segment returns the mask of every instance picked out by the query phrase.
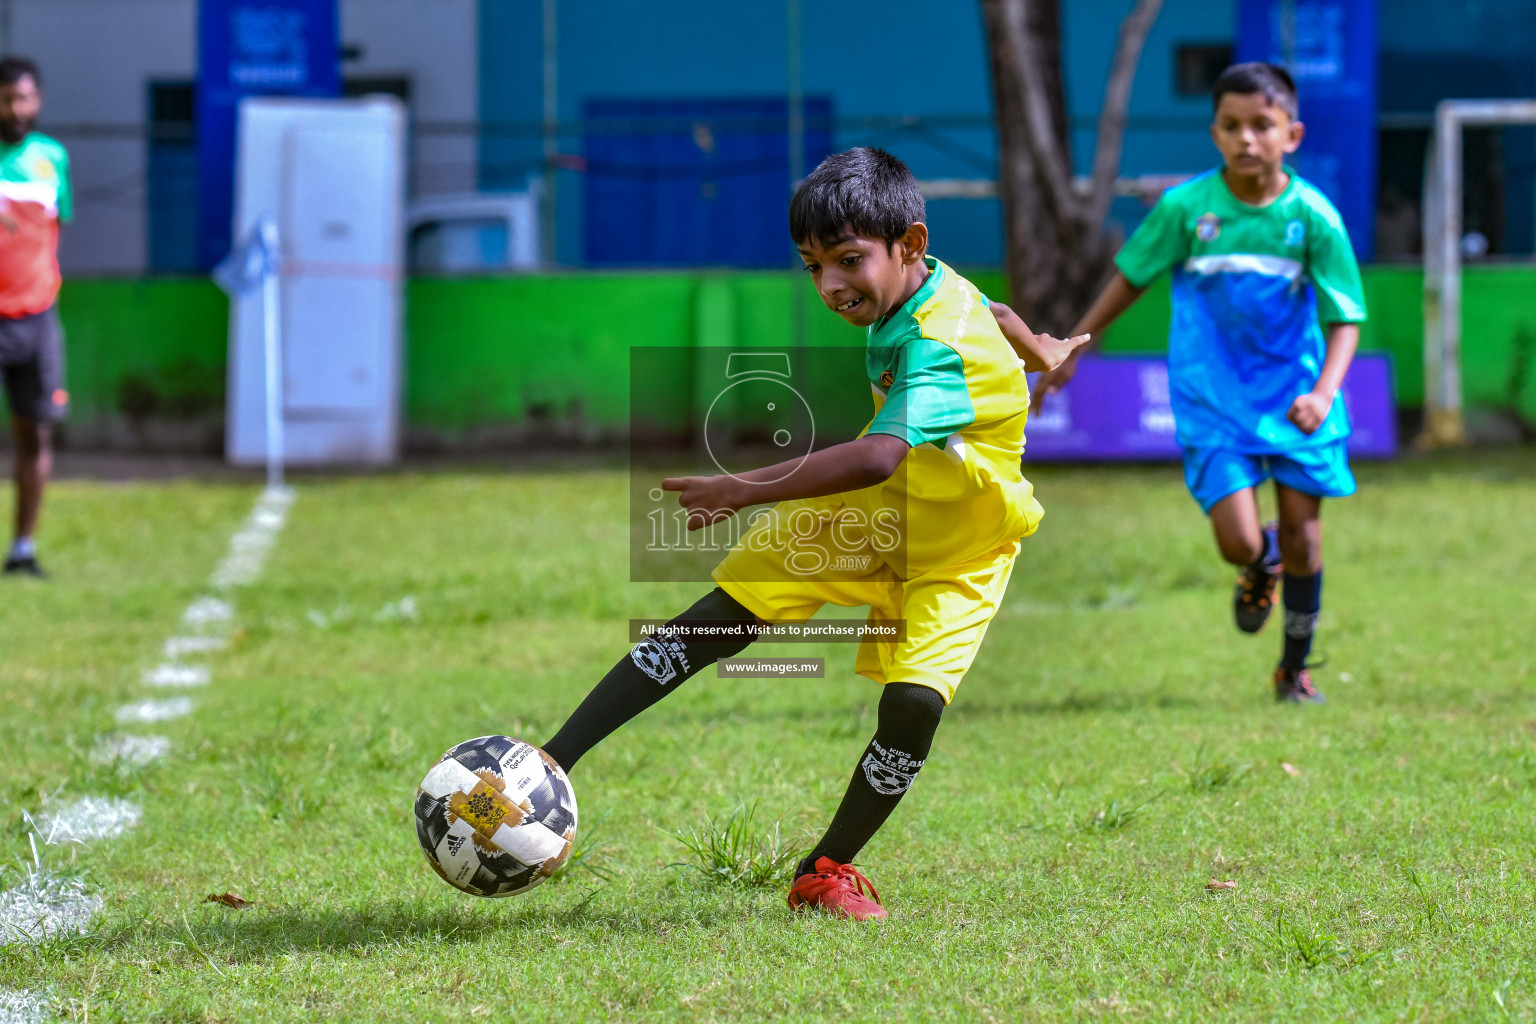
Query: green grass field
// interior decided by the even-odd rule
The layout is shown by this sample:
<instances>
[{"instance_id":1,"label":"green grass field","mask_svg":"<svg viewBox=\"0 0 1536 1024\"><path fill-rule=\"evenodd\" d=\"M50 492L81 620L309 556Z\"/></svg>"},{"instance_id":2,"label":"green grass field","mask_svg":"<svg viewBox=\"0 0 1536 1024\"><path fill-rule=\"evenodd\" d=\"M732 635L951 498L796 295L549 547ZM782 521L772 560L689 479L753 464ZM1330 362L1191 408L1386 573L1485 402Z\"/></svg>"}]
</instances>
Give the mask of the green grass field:
<instances>
[{"instance_id":1,"label":"green grass field","mask_svg":"<svg viewBox=\"0 0 1536 1024\"><path fill-rule=\"evenodd\" d=\"M787 912L782 882L746 889L707 883L673 835L756 803L756 825L803 843L827 820L873 727L877 687L851 674L852 647L764 651L829 656L828 680L722 682L709 670L598 749L575 772L588 865L523 897L483 902L451 891L424 864L408 813L417 780L444 747L492 731L543 741L626 646L625 619L680 611L703 586L627 584L624 470L595 463L556 472L462 472L305 480L262 577L238 593L230 647L200 658L214 674L189 717L133 730L171 737L171 757L140 769L93 764L88 753L122 704L149 694L140 681L249 512L257 489L228 482L62 483L50 495L44 543L54 582L0 581L0 811L10 887L31 857L22 816L81 796L124 797L143 808L142 823L121 838L48 848L53 869L83 875L105 903L88 935L0 946L0 988L47 991L65 1020L451 1020L1268 1021L1536 1019L1536 923L1531 820L1535 798L1536 453L1529 450L1360 466L1361 495L1328 506L1321 708L1275 707L1267 690L1279 629L1246 638L1230 625L1230 580L1175 469L1032 469L1048 518L1023 553L1006 605L944 723L922 779L860 860L893 914L873 927ZM254 904L242 912L203 901L229 890Z\"/></svg>"}]
</instances>

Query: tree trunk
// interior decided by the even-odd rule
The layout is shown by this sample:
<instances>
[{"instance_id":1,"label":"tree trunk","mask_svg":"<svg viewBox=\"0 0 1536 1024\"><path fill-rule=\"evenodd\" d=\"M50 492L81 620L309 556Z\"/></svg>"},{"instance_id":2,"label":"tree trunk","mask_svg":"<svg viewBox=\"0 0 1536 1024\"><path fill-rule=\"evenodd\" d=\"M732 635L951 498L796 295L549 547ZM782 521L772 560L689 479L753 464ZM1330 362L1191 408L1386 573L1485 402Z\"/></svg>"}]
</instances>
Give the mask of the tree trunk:
<instances>
[{"instance_id":1,"label":"tree trunk","mask_svg":"<svg viewBox=\"0 0 1536 1024\"><path fill-rule=\"evenodd\" d=\"M1021 315L1034 329L1064 336L1109 276L1114 247L1103 226L1117 174L1130 90L1141 49L1164 0L1138 0L1121 26L1101 114L1092 175L1085 191L1074 183L1061 62L1059 0L981 0L989 41L1000 152L999 186L1004 207L1009 278L1013 300Z\"/></svg>"}]
</instances>

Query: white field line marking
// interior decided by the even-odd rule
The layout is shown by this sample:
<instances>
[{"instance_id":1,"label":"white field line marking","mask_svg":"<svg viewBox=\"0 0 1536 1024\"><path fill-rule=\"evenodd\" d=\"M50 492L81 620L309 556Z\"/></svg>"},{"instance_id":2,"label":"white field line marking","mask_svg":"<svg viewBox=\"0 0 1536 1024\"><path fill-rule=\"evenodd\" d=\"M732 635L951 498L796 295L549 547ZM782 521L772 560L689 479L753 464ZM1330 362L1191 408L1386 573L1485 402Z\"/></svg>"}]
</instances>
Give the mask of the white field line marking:
<instances>
[{"instance_id":1,"label":"white field line marking","mask_svg":"<svg viewBox=\"0 0 1536 1024\"><path fill-rule=\"evenodd\" d=\"M30 990L16 990L0 989L0 1024L39 1024L48 1018L45 1001L43 994Z\"/></svg>"},{"instance_id":2,"label":"white field line marking","mask_svg":"<svg viewBox=\"0 0 1536 1024\"><path fill-rule=\"evenodd\" d=\"M189 697L175 697L162 700L145 700L122 706L116 713L116 719L120 724L162 722L185 716L192 710L193 703Z\"/></svg>"},{"instance_id":3,"label":"white field line marking","mask_svg":"<svg viewBox=\"0 0 1536 1024\"><path fill-rule=\"evenodd\" d=\"M373 616L374 620L378 622L399 621L417 621L419 617L418 607L414 595L407 595L395 602L388 603Z\"/></svg>"},{"instance_id":4,"label":"white field line marking","mask_svg":"<svg viewBox=\"0 0 1536 1024\"><path fill-rule=\"evenodd\" d=\"M52 810L46 809L39 814L38 823L48 835L47 841L50 845L70 841L85 842L118 837L141 821L142 812L138 806L126 800L114 798L100 798L86 796Z\"/></svg>"},{"instance_id":5,"label":"white field line marking","mask_svg":"<svg viewBox=\"0 0 1536 1024\"><path fill-rule=\"evenodd\" d=\"M24 879L20 885L0 893L0 947L15 943L33 943L43 939L73 932L84 934L91 919L102 904L100 898L89 893L81 879L61 876L46 866L38 852L35 836L29 837L33 855L32 864L24 868Z\"/></svg>"},{"instance_id":6,"label":"white field line marking","mask_svg":"<svg viewBox=\"0 0 1536 1024\"><path fill-rule=\"evenodd\" d=\"M176 661L188 655L208 653L220 650L227 646L227 639L221 636L199 635L197 636L174 636L166 640L164 647L164 656L171 661Z\"/></svg>"},{"instance_id":7,"label":"white field line marking","mask_svg":"<svg viewBox=\"0 0 1536 1024\"><path fill-rule=\"evenodd\" d=\"M211 629L218 629L231 620L233 611L229 603L214 597L203 597L195 601L187 608L182 617L183 623L201 632Z\"/></svg>"},{"instance_id":8,"label":"white field line marking","mask_svg":"<svg viewBox=\"0 0 1536 1024\"><path fill-rule=\"evenodd\" d=\"M247 522L231 539L229 553L214 571L211 581L216 588L225 590L250 583L259 575L278 533L284 526L288 510L294 498L294 492L288 488L269 487L263 493Z\"/></svg>"},{"instance_id":9,"label":"white field line marking","mask_svg":"<svg viewBox=\"0 0 1536 1024\"><path fill-rule=\"evenodd\" d=\"M102 904L100 898L86 892L83 881L76 878L67 878L49 873L31 878L23 884L0 893L0 947L15 943L34 943L43 939L73 933L84 934L92 917Z\"/></svg>"},{"instance_id":10,"label":"white field line marking","mask_svg":"<svg viewBox=\"0 0 1536 1024\"><path fill-rule=\"evenodd\" d=\"M143 766L168 756L172 744L168 737L155 735L143 736L120 733L100 738L91 755L92 761L98 764L110 764L120 762L135 766Z\"/></svg>"},{"instance_id":11,"label":"white field line marking","mask_svg":"<svg viewBox=\"0 0 1536 1024\"><path fill-rule=\"evenodd\" d=\"M142 680L146 685L161 687L191 687L207 685L211 678L209 668L202 666L192 666L173 663L164 663L144 673Z\"/></svg>"}]
</instances>

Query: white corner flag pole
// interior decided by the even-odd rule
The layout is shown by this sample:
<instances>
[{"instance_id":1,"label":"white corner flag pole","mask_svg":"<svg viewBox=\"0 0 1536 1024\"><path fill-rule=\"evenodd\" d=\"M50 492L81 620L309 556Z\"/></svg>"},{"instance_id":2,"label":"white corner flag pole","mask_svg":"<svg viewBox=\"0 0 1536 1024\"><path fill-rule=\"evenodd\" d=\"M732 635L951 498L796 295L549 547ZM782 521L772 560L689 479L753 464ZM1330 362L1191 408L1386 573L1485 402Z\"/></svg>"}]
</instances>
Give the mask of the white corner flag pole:
<instances>
[{"instance_id":1,"label":"white corner flag pole","mask_svg":"<svg viewBox=\"0 0 1536 1024\"><path fill-rule=\"evenodd\" d=\"M279 297L281 260L277 228L274 220L268 216L260 220L258 229L261 233L261 242L266 251L262 274L263 314L265 363L267 487L282 488L284 481L282 368L281 363L281 334Z\"/></svg>"}]
</instances>

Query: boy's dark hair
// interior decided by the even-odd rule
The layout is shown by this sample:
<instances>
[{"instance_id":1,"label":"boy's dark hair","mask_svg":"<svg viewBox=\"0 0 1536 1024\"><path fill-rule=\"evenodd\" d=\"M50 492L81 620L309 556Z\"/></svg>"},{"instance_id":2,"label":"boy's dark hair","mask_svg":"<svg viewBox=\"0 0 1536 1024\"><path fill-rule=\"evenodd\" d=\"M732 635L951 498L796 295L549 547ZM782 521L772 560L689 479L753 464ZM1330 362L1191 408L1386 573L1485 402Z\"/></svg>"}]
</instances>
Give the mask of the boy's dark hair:
<instances>
[{"instance_id":1,"label":"boy's dark hair","mask_svg":"<svg viewBox=\"0 0 1536 1024\"><path fill-rule=\"evenodd\" d=\"M10 55L0 59L0 85L11 85L17 83L23 76L31 76L36 86L41 89L42 79L39 68L34 61L25 57Z\"/></svg>"},{"instance_id":2,"label":"boy's dark hair","mask_svg":"<svg viewBox=\"0 0 1536 1024\"><path fill-rule=\"evenodd\" d=\"M1284 68L1265 62L1249 62L1229 66L1218 78L1213 89L1213 110L1219 106L1222 97L1227 94L1248 95L1261 94L1272 104L1280 108L1293 120L1297 119L1299 112L1298 94L1293 78Z\"/></svg>"},{"instance_id":3,"label":"boy's dark hair","mask_svg":"<svg viewBox=\"0 0 1536 1024\"><path fill-rule=\"evenodd\" d=\"M789 206L789 224L792 240L798 245L814 242L830 242L851 230L855 235L883 239L889 248L914 223L925 219L925 204L914 177L904 162L882 149L859 146L827 157L799 184Z\"/></svg>"}]
</instances>

